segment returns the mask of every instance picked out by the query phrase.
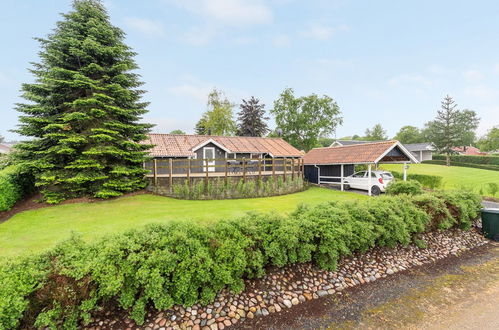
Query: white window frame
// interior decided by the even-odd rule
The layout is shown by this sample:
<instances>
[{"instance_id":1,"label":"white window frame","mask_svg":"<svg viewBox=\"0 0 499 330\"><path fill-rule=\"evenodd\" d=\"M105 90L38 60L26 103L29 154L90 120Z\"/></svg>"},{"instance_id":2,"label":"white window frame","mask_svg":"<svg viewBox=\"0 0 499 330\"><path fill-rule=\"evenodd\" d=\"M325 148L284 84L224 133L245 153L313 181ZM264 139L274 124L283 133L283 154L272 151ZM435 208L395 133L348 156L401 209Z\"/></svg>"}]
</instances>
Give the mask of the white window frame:
<instances>
[{"instance_id":1,"label":"white window frame","mask_svg":"<svg viewBox=\"0 0 499 330\"><path fill-rule=\"evenodd\" d=\"M211 149L213 152L213 160L208 162L209 167L208 168L208 172L215 172L215 168L214 165L216 165L216 160L215 162L216 154L216 148L214 147L203 147L203 159L207 159L206 154L206 150ZM204 171L206 171L206 163L204 163L203 166Z\"/></svg>"}]
</instances>

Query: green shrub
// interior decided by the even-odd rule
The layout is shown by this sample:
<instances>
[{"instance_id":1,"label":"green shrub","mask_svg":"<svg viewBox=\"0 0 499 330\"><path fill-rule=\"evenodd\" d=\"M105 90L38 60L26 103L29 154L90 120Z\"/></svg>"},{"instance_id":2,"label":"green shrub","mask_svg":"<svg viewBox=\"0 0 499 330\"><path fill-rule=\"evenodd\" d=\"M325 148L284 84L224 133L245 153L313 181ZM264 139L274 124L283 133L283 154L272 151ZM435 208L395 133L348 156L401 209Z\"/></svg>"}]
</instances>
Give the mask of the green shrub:
<instances>
[{"instance_id":1,"label":"green shrub","mask_svg":"<svg viewBox=\"0 0 499 330\"><path fill-rule=\"evenodd\" d=\"M386 193L389 195L397 195L401 194L416 195L423 193L422 185L417 181L413 180L404 181L398 180L394 180L388 185L386 189Z\"/></svg>"},{"instance_id":2,"label":"green shrub","mask_svg":"<svg viewBox=\"0 0 499 330\"><path fill-rule=\"evenodd\" d=\"M34 191L33 178L30 174L25 172L18 166L12 165L0 171L0 211L6 211L11 209L17 201Z\"/></svg>"},{"instance_id":3,"label":"green shrub","mask_svg":"<svg viewBox=\"0 0 499 330\"><path fill-rule=\"evenodd\" d=\"M441 187L442 185L442 177L440 176L429 175L417 174L407 174L407 180L414 180L419 182L424 187L431 189L436 189ZM403 179L403 173L395 171L391 171L391 172L395 178L399 179Z\"/></svg>"},{"instance_id":4,"label":"green shrub","mask_svg":"<svg viewBox=\"0 0 499 330\"><path fill-rule=\"evenodd\" d=\"M487 186L488 191L491 195L495 197L499 189L499 187L497 183L488 183Z\"/></svg>"},{"instance_id":5,"label":"green shrub","mask_svg":"<svg viewBox=\"0 0 499 330\"><path fill-rule=\"evenodd\" d=\"M208 226L190 222L153 225L106 237L89 244L76 235L42 255L22 257L14 261L7 260L0 263L0 329L29 328L76 328L80 322L88 322L92 313L111 305L119 307L139 324L143 323L147 308L164 310L176 304L189 306L197 302L208 303L225 287L237 292L243 289L243 279L263 276L267 267L280 267L296 263L311 262L324 269L335 269L339 258L377 246L406 245L414 241L419 247L425 244L419 241L418 234L433 228L449 228L455 225L467 229L480 210L480 196L467 192L440 192L417 195L384 196L357 202L332 202L312 207L301 205L290 215L250 213L241 218L222 220Z\"/></svg>"}]
</instances>

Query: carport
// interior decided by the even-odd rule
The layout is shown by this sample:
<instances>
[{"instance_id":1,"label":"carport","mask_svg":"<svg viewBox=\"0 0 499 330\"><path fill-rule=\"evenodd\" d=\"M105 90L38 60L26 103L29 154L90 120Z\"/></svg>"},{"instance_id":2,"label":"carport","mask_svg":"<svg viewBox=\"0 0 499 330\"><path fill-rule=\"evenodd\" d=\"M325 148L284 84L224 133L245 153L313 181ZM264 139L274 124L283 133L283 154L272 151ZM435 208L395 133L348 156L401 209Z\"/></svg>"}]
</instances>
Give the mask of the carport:
<instances>
[{"instance_id":1,"label":"carport","mask_svg":"<svg viewBox=\"0 0 499 330\"><path fill-rule=\"evenodd\" d=\"M379 164L387 163L392 164L400 163L404 164L404 173L403 177L405 181L407 177L406 171L408 163L418 163L418 161L411 152L406 149L398 140L386 141L333 147L315 148L309 151L304 157L304 174L306 179L310 182L318 184L335 184L340 185L342 192L344 189L344 178L354 173L355 165L367 165L368 178L369 182L368 186L371 187L371 173L373 166L377 168ZM371 189L369 189L367 194L371 195Z\"/></svg>"}]
</instances>

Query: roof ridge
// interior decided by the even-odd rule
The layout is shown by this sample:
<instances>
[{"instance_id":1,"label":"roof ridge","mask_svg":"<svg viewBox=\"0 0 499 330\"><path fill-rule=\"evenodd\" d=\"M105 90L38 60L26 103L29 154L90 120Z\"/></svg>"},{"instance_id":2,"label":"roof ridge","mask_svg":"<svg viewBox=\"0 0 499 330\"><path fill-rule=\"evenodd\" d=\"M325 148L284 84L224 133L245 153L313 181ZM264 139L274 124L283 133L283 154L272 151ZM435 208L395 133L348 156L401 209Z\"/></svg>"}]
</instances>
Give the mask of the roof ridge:
<instances>
[{"instance_id":1,"label":"roof ridge","mask_svg":"<svg viewBox=\"0 0 499 330\"><path fill-rule=\"evenodd\" d=\"M331 147L332 146L326 147L317 147L310 150L319 149L329 149L348 148L357 147L361 146L377 144L388 143L393 143L400 142L397 140L384 140L382 141L370 142L359 144L347 145L343 145Z\"/></svg>"},{"instance_id":2,"label":"roof ridge","mask_svg":"<svg viewBox=\"0 0 499 330\"><path fill-rule=\"evenodd\" d=\"M264 137L244 136L234 136L214 135L209 135L189 134L180 134L160 133L147 133L147 135L159 135L178 136L188 136L203 137L212 138L216 137L231 138L241 138L260 139L284 139L281 137Z\"/></svg>"}]
</instances>

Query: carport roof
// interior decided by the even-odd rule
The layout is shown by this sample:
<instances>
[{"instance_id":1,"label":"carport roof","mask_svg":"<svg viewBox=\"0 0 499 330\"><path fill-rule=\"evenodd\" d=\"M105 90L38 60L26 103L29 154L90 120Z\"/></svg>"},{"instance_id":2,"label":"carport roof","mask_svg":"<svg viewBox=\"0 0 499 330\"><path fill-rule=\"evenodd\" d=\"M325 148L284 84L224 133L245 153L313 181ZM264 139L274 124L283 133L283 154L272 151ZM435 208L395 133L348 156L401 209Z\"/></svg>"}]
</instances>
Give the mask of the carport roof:
<instances>
[{"instance_id":1,"label":"carport roof","mask_svg":"<svg viewBox=\"0 0 499 330\"><path fill-rule=\"evenodd\" d=\"M418 162L412 154L398 141L394 140L386 141L343 146L333 147L314 148L307 153L304 157L304 161L305 165L322 165L345 164L370 164L382 162L411 162L416 163Z\"/></svg>"}]
</instances>

